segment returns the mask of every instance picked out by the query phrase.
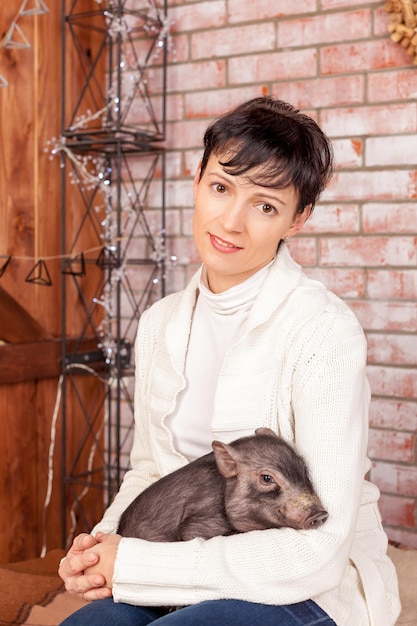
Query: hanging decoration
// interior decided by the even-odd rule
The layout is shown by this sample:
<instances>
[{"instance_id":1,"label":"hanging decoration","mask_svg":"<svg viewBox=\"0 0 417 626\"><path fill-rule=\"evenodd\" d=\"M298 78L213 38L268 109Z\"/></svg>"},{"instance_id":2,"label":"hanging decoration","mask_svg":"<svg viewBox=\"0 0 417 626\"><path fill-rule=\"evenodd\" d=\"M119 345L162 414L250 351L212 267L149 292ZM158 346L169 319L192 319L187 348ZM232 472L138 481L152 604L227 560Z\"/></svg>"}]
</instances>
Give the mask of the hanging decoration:
<instances>
[{"instance_id":1,"label":"hanging decoration","mask_svg":"<svg viewBox=\"0 0 417 626\"><path fill-rule=\"evenodd\" d=\"M6 256L2 255L4 256L0 256L0 260L6 259L5 260L0 266L0 277L3 276L3 275L7 268L10 262L12 257L10 256Z\"/></svg>"},{"instance_id":2,"label":"hanging decoration","mask_svg":"<svg viewBox=\"0 0 417 626\"><path fill-rule=\"evenodd\" d=\"M49 10L44 1L45 0L24 0L24 1L19 13L21 15L38 15L43 14L48 12Z\"/></svg>"},{"instance_id":3,"label":"hanging decoration","mask_svg":"<svg viewBox=\"0 0 417 626\"><path fill-rule=\"evenodd\" d=\"M64 261L64 267L61 273L75 276L85 276L85 255L98 254L95 263L102 268L114 267L110 263L110 259L114 258L114 254L113 250L102 246L97 246L86 250L82 252L63 255L46 256L41 259L28 256L0 255L0 278L3 276L12 261L32 261L34 265L25 278L25 282L40 285L51 286L52 282L48 268L47 263L54 261ZM116 242L123 240L120 237Z\"/></svg>"},{"instance_id":4,"label":"hanging decoration","mask_svg":"<svg viewBox=\"0 0 417 626\"><path fill-rule=\"evenodd\" d=\"M48 269L44 260L40 259L29 273L25 280L26 282L36 284L48 286L52 286L52 281Z\"/></svg>"},{"instance_id":5,"label":"hanging decoration","mask_svg":"<svg viewBox=\"0 0 417 626\"><path fill-rule=\"evenodd\" d=\"M30 48L31 45L18 22L22 16L31 16L44 14L50 12L44 0L24 0L16 16L12 22L9 28L0 41L0 48L25 49ZM9 84L7 80L0 74L0 87L7 87Z\"/></svg>"},{"instance_id":6,"label":"hanging decoration","mask_svg":"<svg viewBox=\"0 0 417 626\"><path fill-rule=\"evenodd\" d=\"M28 16L44 14L50 11L43 0L24 0L15 18L0 43L0 47L9 48L30 48L31 46L27 38L24 34L18 22L20 17L30 15Z\"/></svg>"},{"instance_id":7,"label":"hanging decoration","mask_svg":"<svg viewBox=\"0 0 417 626\"><path fill-rule=\"evenodd\" d=\"M64 264L64 269L62 270L63 274L67 274L73 276L86 276L85 264L85 260L84 253L80 253L73 258L65 259Z\"/></svg>"},{"instance_id":8,"label":"hanging decoration","mask_svg":"<svg viewBox=\"0 0 417 626\"><path fill-rule=\"evenodd\" d=\"M16 48L23 49L31 47L29 42L19 25L14 21L5 35L1 43L2 47L7 48Z\"/></svg>"},{"instance_id":9,"label":"hanging decoration","mask_svg":"<svg viewBox=\"0 0 417 626\"><path fill-rule=\"evenodd\" d=\"M417 65L417 3L412 0L388 0L385 4L385 11L390 15L390 21L388 28L392 41L401 45L414 60L414 64Z\"/></svg>"}]
</instances>

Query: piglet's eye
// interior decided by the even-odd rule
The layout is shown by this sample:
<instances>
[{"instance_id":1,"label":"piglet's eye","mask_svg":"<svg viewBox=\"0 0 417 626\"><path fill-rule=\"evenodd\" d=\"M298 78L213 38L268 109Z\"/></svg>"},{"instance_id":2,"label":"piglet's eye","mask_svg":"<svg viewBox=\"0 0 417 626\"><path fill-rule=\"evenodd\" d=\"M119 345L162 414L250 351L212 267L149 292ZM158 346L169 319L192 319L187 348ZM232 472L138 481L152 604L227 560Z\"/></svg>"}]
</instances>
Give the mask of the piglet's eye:
<instances>
[{"instance_id":1,"label":"piglet's eye","mask_svg":"<svg viewBox=\"0 0 417 626\"><path fill-rule=\"evenodd\" d=\"M268 474L262 474L261 477L261 482L264 484L271 484L275 482L272 476Z\"/></svg>"}]
</instances>

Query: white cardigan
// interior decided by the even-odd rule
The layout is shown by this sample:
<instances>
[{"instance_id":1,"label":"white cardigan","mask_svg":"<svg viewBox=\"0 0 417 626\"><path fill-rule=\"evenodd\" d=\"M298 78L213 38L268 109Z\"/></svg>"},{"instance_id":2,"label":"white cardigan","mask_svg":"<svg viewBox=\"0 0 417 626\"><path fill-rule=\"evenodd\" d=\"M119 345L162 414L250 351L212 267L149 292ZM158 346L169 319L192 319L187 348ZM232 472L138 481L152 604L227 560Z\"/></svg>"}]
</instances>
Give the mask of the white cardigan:
<instances>
[{"instance_id":1,"label":"white cardigan","mask_svg":"<svg viewBox=\"0 0 417 626\"><path fill-rule=\"evenodd\" d=\"M330 516L322 528L312 530L276 529L174 543L155 543L124 537L119 544L113 581L114 600L139 605L187 605L208 599L231 598L270 604L289 604L311 598L331 616L338 626L393 626L400 610L396 571L386 555L387 537L382 527L377 505L379 490L364 479L370 463L366 457L368 422L369 388L366 378L366 340L358 321L348 306L318 282L308 278L291 258L286 246L282 246L251 310L243 337L228 351L219 376L212 426L213 437L227 442L252 433L258 426L270 427L294 445L307 462L315 488ZM119 493L94 531L115 532L120 514L139 492L155 480L185 464L187 460L173 448L172 436L164 422L174 409L177 395L185 386L183 373L192 316L197 294L198 272L185 290L160 300L141 316L136 344L135 437L131 457L132 469L126 475Z\"/></svg>"}]
</instances>

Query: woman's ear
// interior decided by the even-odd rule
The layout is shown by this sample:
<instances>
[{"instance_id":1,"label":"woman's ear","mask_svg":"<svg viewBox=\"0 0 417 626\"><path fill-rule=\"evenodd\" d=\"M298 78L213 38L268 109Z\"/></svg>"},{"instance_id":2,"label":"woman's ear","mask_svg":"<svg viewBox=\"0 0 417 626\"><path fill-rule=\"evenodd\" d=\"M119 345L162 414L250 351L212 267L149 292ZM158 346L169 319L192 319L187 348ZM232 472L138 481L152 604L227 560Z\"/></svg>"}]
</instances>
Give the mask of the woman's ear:
<instances>
[{"instance_id":1,"label":"woman's ear","mask_svg":"<svg viewBox=\"0 0 417 626\"><path fill-rule=\"evenodd\" d=\"M305 223L310 216L312 212L312 204L305 206L303 213L297 212L293 223L289 230L287 232L285 236L287 237L291 237L298 233L303 227Z\"/></svg>"},{"instance_id":2,"label":"woman's ear","mask_svg":"<svg viewBox=\"0 0 417 626\"><path fill-rule=\"evenodd\" d=\"M201 165L202 161L200 160L195 173L193 182L193 186L194 200L196 195L198 185L200 181L201 173Z\"/></svg>"}]
</instances>

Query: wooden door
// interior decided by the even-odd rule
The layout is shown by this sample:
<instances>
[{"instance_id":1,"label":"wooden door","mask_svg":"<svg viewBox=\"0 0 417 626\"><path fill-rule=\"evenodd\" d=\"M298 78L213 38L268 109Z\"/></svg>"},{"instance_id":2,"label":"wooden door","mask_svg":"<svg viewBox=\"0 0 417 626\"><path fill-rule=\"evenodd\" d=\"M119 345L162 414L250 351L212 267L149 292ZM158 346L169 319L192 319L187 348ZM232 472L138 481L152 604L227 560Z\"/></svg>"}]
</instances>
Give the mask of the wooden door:
<instances>
[{"instance_id":1,"label":"wooden door","mask_svg":"<svg viewBox=\"0 0 417 626\"><path fill-rule=\"evenodd\" d=\"M52 424L60 388L62 318L61 259L62 255L61 214L62 180L59 156L51 159L51 143L61 132L62 21L61 2L50 0L43 2L8 0L0 3L0 27L3 37L0 50L0 95L0 501L2 520L0 528L0 562L5 563L39 556L43 548L51 549L62 545L61 501L62 453L60 411L56 415L56 433ZM67 295L67 310L71 313L70 328L75 337L81 323L79 294L70 288ZM82 427L83 418L69 397L68 453ZM71 97L76 98L85 78L71 65L72 50L65 54ZM76 224L78 203L70 200L68 220ZM93 44L94 31L86 32L83 44L87 48ZM85 11L98 6L95 0L82 0ZM95 383L86 381L86 393L95 393ZM84 284L87 291L90 278L87 273ZM101 513L99 504L95 503L97 518ZM47 12L38 11L44 4L49 6ZM69 185L65 192L71 196ZM88 246L88 237L82 244Z\"/></svg>"}]
</instances>

